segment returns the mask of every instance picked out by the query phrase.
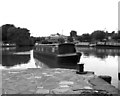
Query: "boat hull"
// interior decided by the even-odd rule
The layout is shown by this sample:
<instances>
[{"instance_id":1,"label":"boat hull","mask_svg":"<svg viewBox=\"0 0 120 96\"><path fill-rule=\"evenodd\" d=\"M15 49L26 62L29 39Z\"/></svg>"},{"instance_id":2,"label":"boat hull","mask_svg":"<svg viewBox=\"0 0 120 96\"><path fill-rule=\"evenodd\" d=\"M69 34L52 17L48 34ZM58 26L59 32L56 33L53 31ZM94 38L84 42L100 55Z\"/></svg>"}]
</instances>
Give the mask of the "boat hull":
<instances>
[{"instance_id":1,"label":"boat hull","mask_svg":"<svg viewBox=\"0 0 120 96\"><path fill-rule=\"evenodd\" d=\"M49 44L40 44L36 45L33 51L33 56L41 61L41 59L44 64L45 64L44 62L48 63L47 64L49 67L49 65L53 67L54 66L59 67L61 67L59 68L64 67L64 64L67 68L67 66L71 66L73 67L74 65L78 65L77 64L80 60L81 55L82 55L81 53L77 53L76 50L75 45L72 43L65 43L61 44L54 44L56 45L52 44L47 45ZM46 62L47 61L51 61L50 62Z\"/></svg>"},{"instance_id":2,"label":"boat hull","mask_svg":"<svg viewBox=\"0 0 120 96\"><path fill-rule=\"evenodd\" d=\"M34 52L34 56L40 57L53 60L54 61L58 64L76 64L80 61L81 53L77 53L64 55L65 54L61 55L57 54L52 54L44 53L37 51L32 51Z\"/></svg>"},{"instance_id":3,"label":"boat hull","mask_svg":"<svg viewBox=\"0 0 120 96\"><path fill-rule=\"evenodd\" d=\"M36 65L41 67L44 68L61 68L72 69L76 69L77 65L77 63L80 59L80 56L82 55L78 54L77 56L71 56L69 57L67 56L63 58L64 57L57 57L54 55L43 54L39 52L35 52L35 50L33 55L36 61L37 58L37 60ZM39 64L38 62L39 60Z\"/></svg>"},{"instance_id":4,"label":"boat hull","mask_svg":"<svg viewBox=\"0 0 120 96\"><path fill-rule=\"evenodd\" d=\"M57 61L61 63L74 63L72 64L76 63L75 64L79 62L81 54L80 54L74 53L76 54L71 54L66 56L66 55L59 56L58 54L57 59Z\"/></svg>"}]
</instances>

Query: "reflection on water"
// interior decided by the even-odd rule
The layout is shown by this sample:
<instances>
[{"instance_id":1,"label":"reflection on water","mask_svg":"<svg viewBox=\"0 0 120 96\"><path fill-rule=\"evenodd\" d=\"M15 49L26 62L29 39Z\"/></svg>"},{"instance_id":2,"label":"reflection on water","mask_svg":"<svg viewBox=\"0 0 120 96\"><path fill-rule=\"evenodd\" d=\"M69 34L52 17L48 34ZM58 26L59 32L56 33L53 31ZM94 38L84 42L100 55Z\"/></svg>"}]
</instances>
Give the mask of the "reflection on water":
<instances>
[{"instance_id":1,"label":"reflection on water","mask_svg":"<svg viewBox=\"0 0 120 96\"><path fill-rule=\"evenodd\" d=\"M15 65L20 64L26 63L27 65L27 63L30 59L30 54L28 55L22 55L8 54L3 54L2 57L2 66L10 67Z\"/></svg>"},{"instance_id":2,"label":"reflection on water","mask_svg":"<svg viewBox=\"0 0 120 96\"><path fill-rule=\"evenodd\" d=\"M5 51L10 52L8 51L13 51L17 48L15 47L2 47L4 48L0 48L1 51L2 49L3 53Z\"/></svg>"},{"instance_id":3,"label":"reflection on water","mask_svg":"<svg viewBox=\"0 0 120 96\"><path fill-rule=\"evenodd\" d=\"M107 75L112 77L112 82L111 83L117 87L118 87L118 58L116 55L115 57L109 56L105 59L98 58L93 56L85 57L85 55L83 55L81 59L81 63L82 62L85 64L84 67L86 71L94 71L96 75Z\"/></svg>"},{"instance_id":4,"label":"reflection on water","mask_svg":"<svg viewBox=\"0 0 120 96\"><path fill-rule=\"evenodd\" d=\"M18 47L20 48L16 48L16 52L24 52L29 51L33 49L33 47Z\"/></svg>"},{"instance_id":5,"label":"reflection on water","mask_svg":"<svg viewBox=\"0 0 120 96\"><path fill-rule=\"evenodd\" d=\"M77 50L83 53L83 54L81 58L81 62L85 64L84 67L85 69L83 70L90 71L94 71L96 75L108 75L112 77L112 83L111 81L112 85L113 85L117 87L118 87L118 59L120 56L120 49L107 49L103 48L105 49L101 48L89 48L85 47L87 48L81 47L83 48L78 47L80 48L77 48Z\"/></svg>"},{"instance_id":6,"label":"reflection on water","mask_svg":"<svg viewBox=\"0 0 120 96\"><path fill-rule=\"evenodd\" d=\"M11 67L16 66L14 65L27 64L29 62L30 58L30 54L17 54L19 55L13 53L20 52L22 51L20 47L20 49L15 47L4 47L6 48L2 48L2 66L4 66L8 68ZM27 51L31 49L30 48L28 49L27 50Z\"/></svg>"},{"instance_id":7,"label":"reflection on water","mask_svg":"<svg viewBox=\"0 0 120 96\"><path fill-rule=\"evenodd\" d=\"M91 48L87 47L78 47L77 49L78 51L83 52L84 55L89 56L90 55L91 57L91 55L96 57L99 58L104 59L108 57L109 56L120 56L120 47L119 49L117 48L113 49L112 47L112 49L108 48L101 48L89 47Z\"/></svg>"},{"instance_id":8,"label":"reflection on water","mask_svg":"<svg viewBox=\"0 0 120 96\"><path fill-rule=\"evenodd\" d=\"M4 48L0 48L0 49L2 52L2 54L8 54L14 52L16 52L16 47L6 47Z\"/></svg>"}]
</instances>

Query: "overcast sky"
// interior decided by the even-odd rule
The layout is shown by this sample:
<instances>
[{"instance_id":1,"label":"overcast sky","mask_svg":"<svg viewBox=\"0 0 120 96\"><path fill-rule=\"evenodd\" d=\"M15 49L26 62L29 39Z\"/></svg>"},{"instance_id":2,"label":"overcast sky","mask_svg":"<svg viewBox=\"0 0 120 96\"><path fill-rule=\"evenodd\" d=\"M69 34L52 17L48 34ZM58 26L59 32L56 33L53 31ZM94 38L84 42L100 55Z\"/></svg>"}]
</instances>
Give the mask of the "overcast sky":
<instances>
[{"instance_id":1,"label":"overcast sky","mask_svg":"<svg viewBox=\"0 0 120 96\"><path fill-rule=\"evenodd\" d=\"M2 26L4 24L14 24L16 27L27 28L30 30L31 35L36 36L49 36L50 34L59 33L65 35L69 35L70 31L73 30L77 31L77 34L80 35L84 33L91 33L95 30L108 30L109 32L114 31L116 31L118 27L118 1L120 0L0 0L0 13L1 11L0 18L0 26Z\"/></svg>"}]
</instances>

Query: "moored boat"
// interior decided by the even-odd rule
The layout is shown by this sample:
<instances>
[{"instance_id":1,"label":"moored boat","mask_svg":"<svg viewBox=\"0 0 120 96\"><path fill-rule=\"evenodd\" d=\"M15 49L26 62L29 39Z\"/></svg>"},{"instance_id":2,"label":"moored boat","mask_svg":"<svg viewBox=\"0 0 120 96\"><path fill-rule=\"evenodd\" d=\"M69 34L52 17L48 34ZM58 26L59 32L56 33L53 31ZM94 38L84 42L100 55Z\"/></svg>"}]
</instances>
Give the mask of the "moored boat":
<instances>
[{"instance_id":1,"label":"moored boat","mask_svg":"<svg viewBox=\"0 0 120 96\"><path fill-rule=\"evenodd\" d=\"M71 43L64 43L62 44L41 44L35 45L35 47L33 51L34 54L32 55L37 56L35 55L39 56L38 55L43 58L47 58L52 60L56 62L57 63L72 64L70 63L75 64L77 64L79 61L82 54L79 52L78 54L76 51L75 45Z\"/></svg>"},{"instance_id":2,"label":"moored boat","mask_svg":"<svg viewBox=\"0 0 120 96\"><path fill-rule=\"evenodd\" d=\"M96 47L118 47L119 48L120 47L120 43L118 42L97 42L96 45Z\"/></svg>"},{"instance_id":3,"label":"moored boat","mask_svg":"<svg viewBox=\"0 0 120 96\"><path fill-rule=\"evenodd\" d=\"M12 43L1 43L0 46L5 47L16 47L16 44Z\"/></svg>"}]
</instances>

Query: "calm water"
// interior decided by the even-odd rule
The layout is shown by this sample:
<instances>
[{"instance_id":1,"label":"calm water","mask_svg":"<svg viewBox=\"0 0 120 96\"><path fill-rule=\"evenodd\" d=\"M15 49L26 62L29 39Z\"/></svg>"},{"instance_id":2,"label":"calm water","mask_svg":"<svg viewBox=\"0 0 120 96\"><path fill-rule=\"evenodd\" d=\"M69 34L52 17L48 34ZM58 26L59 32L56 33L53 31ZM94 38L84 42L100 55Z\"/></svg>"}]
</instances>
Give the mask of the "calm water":
<instances>
[{"instance_id":1,"label":"calm water","mask_svg":"<svg viewBox=\"0 0 120 96\"><path fill-rule=\"evenodd\" d=\"M112 85L116 86L118 89L118 81L120 84L120 80L118 80L118 70L120 74L120 71L118 69L118 60L120 63L120 49L112 49L94 48L81 47L77 48L77 51L81 52L82 54L81 58L79 63L84 63L84 70L87 71L94 71L96 75L107 75L112 76ZM13 47L11 48L6 48L0 49L2 52L2 64L0 64L0 69L18 69L35 68L69 68L76 69L76 65L59 65L54 63L51 59L47 60L38 56L36 58L33 54L33 52L32 48L25 48L27 47L21 48L17 48ZM120 85L119 88L120 90Z\"/></svg>"}]
</instances>

